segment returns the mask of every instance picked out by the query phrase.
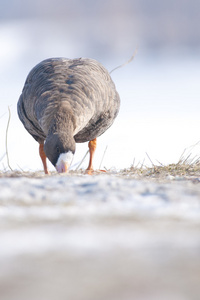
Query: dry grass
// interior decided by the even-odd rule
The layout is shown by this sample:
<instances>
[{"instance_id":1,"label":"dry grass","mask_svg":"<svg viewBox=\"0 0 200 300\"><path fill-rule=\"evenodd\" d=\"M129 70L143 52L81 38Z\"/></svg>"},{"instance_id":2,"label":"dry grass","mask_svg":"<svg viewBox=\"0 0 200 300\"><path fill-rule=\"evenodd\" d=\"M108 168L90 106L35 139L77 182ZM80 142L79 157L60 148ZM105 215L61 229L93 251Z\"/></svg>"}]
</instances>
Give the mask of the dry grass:
<instances>
[{"instance_id":1,"label":"dry grass","mask_svg":"<svg viewBox=\"0 0 200 300\"><path fill-rule=\"evenodd\" d=\"M140 168L136 168L132 167L128 169L121 170L120 175L126 177L138 179L147 179L157 181L179 180L192 180L200 178L200 163L192 165L185 163L186 164L181 164L177 163L179 164L172 164L165 166L156 166L148 168L149 167Z\"/></svg>"},{"instance_id":2,"label":"dry grass","mask_svg":"<svg viewBox=\"0 0 200 300\"><path fill-rule=\"evenodd\" d=\"M148 180L158 182L174 181L186 180L192 181L196 183L200 182L200 163L198 162L194 164L190 164L186 162L181 164L180 162L176 164L172 164L165 166L155 166L149 167L135 167L131 166L130 168L124 169L119 171L107 170L107 172L95 171L92 175L105 175L103 174L119 177L141 180ZM32 172L14 171L0 171L0 178L6 177L11 178L21 177L36 178L41 178L46 177L43 171ZM85 170L81 169L80 170L70 171L66 174L61 175L56 172L51 172L51 176L82 176L85 174Z\"/></svg>"}]
</instances>

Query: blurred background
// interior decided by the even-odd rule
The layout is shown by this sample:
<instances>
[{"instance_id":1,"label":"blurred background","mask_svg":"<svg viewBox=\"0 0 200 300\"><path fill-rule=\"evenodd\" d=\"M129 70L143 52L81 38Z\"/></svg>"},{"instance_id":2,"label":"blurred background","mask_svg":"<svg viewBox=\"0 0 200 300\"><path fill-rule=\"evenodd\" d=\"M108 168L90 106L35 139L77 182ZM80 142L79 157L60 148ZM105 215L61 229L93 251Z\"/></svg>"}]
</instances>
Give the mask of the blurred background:
<instances>
[{"instance_id":1,"label":"blurred background","mask_svg":"<svg viewBox=\"0 0 200 300\"><path fill-rule=\"evenodd\" d=\"M108 146L102 167L111 168L121 168L130 167L133 162L138 163L150 164L147 154L155 164L159 161L163 164L176 163L179 159L184 149L196 151L193 155L200 155L200 150L198 144L193 149L189 147L197 143L200 139L199 129L200 125L199 113L200 109L200 4L199 0L75 0L0 0L0 135L0 170L7 169L5 142L9 105L11 112L11 119L8 135L8 146L10 163L13 169L33 170L42 169L38 151L38 145L23 127L17 116L16 105L28 73L38 62L49 57L90 57L98 60L110 71L117 66L127 61L137 48L137 54L131 63L113 72L112 76L121 98L121 110L113 126L103 135L99 139L95 162L98 169L106 146ZM74 168L84 155L87 149L87 144L78 145L73 164Z\"/></svg>"}]
</instances>

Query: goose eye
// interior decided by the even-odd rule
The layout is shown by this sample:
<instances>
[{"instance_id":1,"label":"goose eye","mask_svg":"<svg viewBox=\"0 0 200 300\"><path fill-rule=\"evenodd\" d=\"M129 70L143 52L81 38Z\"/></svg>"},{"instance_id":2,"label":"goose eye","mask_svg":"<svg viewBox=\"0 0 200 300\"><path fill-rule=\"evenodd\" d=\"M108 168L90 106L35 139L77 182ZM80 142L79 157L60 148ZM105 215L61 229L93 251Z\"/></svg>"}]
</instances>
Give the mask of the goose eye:
<instances>
[{"instance_id":1,"label":"goose eye","mask_svg":"<svg viewBox=\"0 0 200 300\"><path fill-rule=\"evenodd\" d=\"M60 149L61 148L57 147L56 148L57 153L60 153Z\"/></svg>"}]
</instances>

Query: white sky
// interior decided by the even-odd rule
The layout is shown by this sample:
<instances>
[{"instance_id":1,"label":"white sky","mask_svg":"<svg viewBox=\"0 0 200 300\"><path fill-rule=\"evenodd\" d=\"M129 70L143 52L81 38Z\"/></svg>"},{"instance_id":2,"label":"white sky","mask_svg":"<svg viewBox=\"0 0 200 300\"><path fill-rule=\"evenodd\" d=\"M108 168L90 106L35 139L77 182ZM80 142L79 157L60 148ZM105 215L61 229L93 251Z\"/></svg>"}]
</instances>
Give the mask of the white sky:
<instances>
[{"instance_id":1,"label":"white sky","mask_svg":"<svg viewBox=\"0 0 200 300\"><path fill-rule=\"evenodd\" d=\"M103 135L98 140L98 146L95 161L95 167L98 168L106 146L108 146L102 166L120 168L129 167L135 158L136 163L145 159L145 164L150 164L146 152L155 164L157 160L164 164L177 162L184 149L200 141L199 129L200 125L199 113L200 109L200 87L199 83L200 73L200 58L190 53L186 55L183 51L175 55L151 56L141 47L132 63L111 73L121 98L121 110L113 126ZM27 22L18 22L16 23L6 23L0 27L0 37L1 41L0 58L0 160L5 153L5 137L9 104L11 111L11 120L9 131L8 140L10 163L13 168L18 168L35 170L42 168L38 152L38 145L30 135L24 129L17 116L16 105L28 73L33 66L44 58L55 56L77 57L83 55L89 57L91 53L79 44L64 42L59 35L56 42L48 37L43 45L34 46L33 49L27 31L23 30L31 24ZM108 61L104 55L100 60L109 71L132 55L135 49L131 49L132 52L127 52L120 56ZM87 150L87 144L78 145L73 164L79 163ZM6 157L0 161L0 169L7 168ZM192 150L198 155L200 154L199 145Z\"/></svg>"}]
</instances>

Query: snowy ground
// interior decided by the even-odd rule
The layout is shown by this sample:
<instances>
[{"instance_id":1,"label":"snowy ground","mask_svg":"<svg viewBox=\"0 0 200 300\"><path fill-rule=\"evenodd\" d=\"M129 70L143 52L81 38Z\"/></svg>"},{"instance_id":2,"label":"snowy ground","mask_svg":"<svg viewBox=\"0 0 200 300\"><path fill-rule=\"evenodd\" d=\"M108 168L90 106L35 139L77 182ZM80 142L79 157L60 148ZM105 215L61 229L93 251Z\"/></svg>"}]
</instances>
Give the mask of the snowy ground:
<instances>
[{"instance_id":1,"label":"snowy ground","mask_svg":"<svg viewBox=\"0 0 200 300\"><path fill-rule=\"evenodd\" d=\"M22 176L16 177L0 177L0 299L5 300L58 300L103 300L152 300L195 300L200 298L200 188L199 179L191 180L172 180L168 179L162 183L122 177L118 174L104 174L93 176L72 173L67 175L42 176L30 178Z\"/></svg>"},{"instance_id":2,"label":"snowy ground","mask_svg":"<svg viewBox=\"0 0 200 300\"><path fill-rule=\"evenodd\" d=\"M43 176L30 178L23 176L13 178L2 176L0 171L0 300L185 300L200 300L200 178L185 181L181 178L169 179L162 183L122 177L118 174L105 174L94 176L75 174L63 176ZM119 115L111 128L98 139L98 145L95 157L95 169L99 167L106 146L108 146L102 167L122 169L130 167L133 162L148 165L159 161L163 164L177 163L184 149L188 149L184 156L199 157L200 150L199 135L200 120L199 115L200 106L199 95L200 61L198 56L191 54L185 56L178 53L178 57L148 57L140 46L138 53L132 63L111 74L121 98L121 107ZM22 20L1 26L0 36L2 43L0 51L0 83L1 87L0 104L0 170L8 169L6 157L5 140L9 105L11 112L11 119L8 135L8 145L10 164L14 170L36 171L41 168L41 161L38 154L38 145L24 129L17 116L16 107L27 74L36 63L48 57L92 57L100 60L109 71L128 59L134 49L111 61L103 57L93 57L88 49L84 50L82 39L80 44L71 43L61 35L52 40L52 32L47 36L40 23L34 24ZM77 146L76 156L73 162L75 169L87 150L87 144Z\"/></svg>"}]
</instances>

